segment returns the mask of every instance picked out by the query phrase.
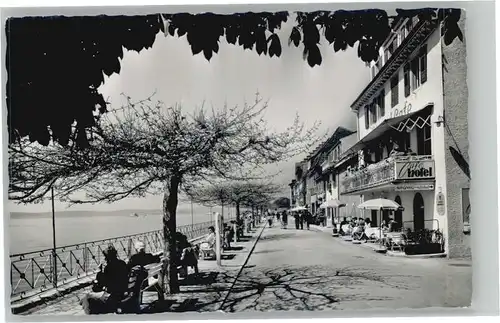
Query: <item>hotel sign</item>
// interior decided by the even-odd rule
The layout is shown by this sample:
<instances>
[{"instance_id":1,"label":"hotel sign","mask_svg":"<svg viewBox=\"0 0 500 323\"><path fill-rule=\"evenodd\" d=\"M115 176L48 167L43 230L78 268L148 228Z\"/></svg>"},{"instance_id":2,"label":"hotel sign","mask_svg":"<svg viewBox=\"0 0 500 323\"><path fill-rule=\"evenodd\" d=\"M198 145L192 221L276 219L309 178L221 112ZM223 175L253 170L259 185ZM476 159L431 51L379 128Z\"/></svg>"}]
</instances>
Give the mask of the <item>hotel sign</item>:
<instances>
[{"instance_id":1,"label":"hotel sign","mask_svg":"<svg viewBox=\"0 0 500 323\"><path fill-rule=\"evenodd\" d=\"M435 168L433 160L422 160L420 161L416 160L411 160L407 161L397 161L395 169L395 180L429 179L433 179L435 176Z\"/></svg>"},{"instance_id":2,"label":"hotel sign","mask_svg":"<svg viewBox=\"0 0 500 323\"><path fill-rule=\"evenodd\" d=\"M433 184L429 184L415 185L407 184L405 185L396 185L395 187L395 191L417 191L430 190L434 190L434 186Z\"/></svg>"}]
</instances>

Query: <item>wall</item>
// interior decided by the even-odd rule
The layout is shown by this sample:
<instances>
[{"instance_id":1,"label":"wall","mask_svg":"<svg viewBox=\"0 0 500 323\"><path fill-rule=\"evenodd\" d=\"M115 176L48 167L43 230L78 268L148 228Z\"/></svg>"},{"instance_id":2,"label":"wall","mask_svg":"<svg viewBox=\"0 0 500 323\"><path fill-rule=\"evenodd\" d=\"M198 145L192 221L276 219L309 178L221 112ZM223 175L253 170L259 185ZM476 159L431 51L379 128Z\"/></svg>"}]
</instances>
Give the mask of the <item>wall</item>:
<instances>
[{"instance_id":1,"label":"wall","mask_svg":"<svg viewBox=\"0 0 500 323\"><path fill-rule=\"evenodd\" d=\"M358 113L358 120L359 138L362 139L382 122L393 115L399 115L420 110L424 108L432 101L435 105L437 100L441 101L442 86L441 73L441 48L440 33L437 29L427 40L427 81L418 88L412 91L409 96L405 98L404 93L404 73L403 66L396 72L399 80L398 85L398 92L399 96L398 103L395 107L391 107L391 96L390 81L386 82L384 87L385 91L385 116L378 119L376 123L370 125L368 129L365 128L365 112L362 107ZM417 48L415 54L419 49Z\"/></svg>"},{"instance_id":2,"label":"wall","mask_svg":"<svg viewBox=\"0 0 500 323\"><path fill-rule=\"evenodd\" d=\"M448 240L449 249L448 254L450 258L471 257L470 242L470 236L463 233L462 192L462 188L467 188L470 184L469 180L452 156L449 150L450 145L461 151L466 161L469 161L468 150L468 123L467 119L468 105L468 92L466 78L466 52L465 43L456 38L453 43L447 46L442 45L443 57L443 79L445 122L448 129L445 133L444 140L445 150L446 177L448 185L446 196L446 202L448 218ZM462 15L459 25L465 36L465 12L462 10Z\"/></svg>"}]
</instances>

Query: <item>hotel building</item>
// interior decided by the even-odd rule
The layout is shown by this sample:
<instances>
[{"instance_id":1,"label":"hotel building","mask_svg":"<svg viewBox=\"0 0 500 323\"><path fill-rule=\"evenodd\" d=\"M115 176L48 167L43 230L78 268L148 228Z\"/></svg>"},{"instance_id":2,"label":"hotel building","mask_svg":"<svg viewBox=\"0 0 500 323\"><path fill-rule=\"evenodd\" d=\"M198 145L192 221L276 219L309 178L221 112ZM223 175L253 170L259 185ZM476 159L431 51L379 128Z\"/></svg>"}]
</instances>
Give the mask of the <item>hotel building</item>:
<instances>
[{"instance_id":1,"label":"hotel building","mask_svg":"<svg viewBox=\"0 0 500 323\"><path fill-rule=\"evenodd\" d=\"M445 241L445 251L450 258L470 256L470 222L468 153L467 96L465 43L458 39L447 45L441 36L442 31L438 22L420 21L416 18L398 20L395 30L385 42L380 50L378 60L370 65L371 81L351 105L351 110L357 115L357 142L341 156L341 160L336 166L342 168L339 180L339 196L358 196L364 201L380 197L393 200L403 206L404 210L393 213L374 211L362 216L372 218L372 222L379 224L382 219L393 218L403 230L438 229L443 233ZM460 26L464 30L463 17Z\"/></svg>"}]
</instances>

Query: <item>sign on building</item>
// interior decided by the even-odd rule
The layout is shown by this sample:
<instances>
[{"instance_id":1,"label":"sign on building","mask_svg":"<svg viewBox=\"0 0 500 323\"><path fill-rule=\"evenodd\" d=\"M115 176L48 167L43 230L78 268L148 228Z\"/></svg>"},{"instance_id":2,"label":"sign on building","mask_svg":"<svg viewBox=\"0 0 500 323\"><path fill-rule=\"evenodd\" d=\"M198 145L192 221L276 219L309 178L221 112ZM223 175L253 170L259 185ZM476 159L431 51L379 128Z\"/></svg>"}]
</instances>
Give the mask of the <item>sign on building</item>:
<instances>
[{"instance_id":1,"label":"sign on building","mask_svg":"<svg viewBox=\"0 0 500 323\"><path fill-rule=\"evenodd\" d=\"M395 179L400 180L423 179L431 179L435 177L435 169L433 160L420 160L422 161L414 160L407 161L396 161L396 173Z\"/></svg>"}]
</instances>

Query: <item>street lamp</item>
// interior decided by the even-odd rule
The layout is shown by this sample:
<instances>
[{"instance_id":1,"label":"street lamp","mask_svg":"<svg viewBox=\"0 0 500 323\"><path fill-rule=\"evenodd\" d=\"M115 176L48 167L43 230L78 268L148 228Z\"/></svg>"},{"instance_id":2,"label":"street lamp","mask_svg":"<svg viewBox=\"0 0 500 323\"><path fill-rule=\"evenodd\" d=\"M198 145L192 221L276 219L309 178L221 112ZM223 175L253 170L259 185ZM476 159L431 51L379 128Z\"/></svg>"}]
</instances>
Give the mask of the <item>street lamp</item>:
<instances>
[{"instance_id":1,"label":"street lamp","mask_svg":"<svg viewBox=\"0 0 500 323\"><path fill-rule=\"evenodd\" d=\"M52 223L53 243L53 266L54 270L53 275L53 283L54 287L57 287L57 264L56 243L56 237L55 216L55 212L54 193L54 189L55 188L51 187L51 192L52 212Z\"/></svg>"}]
</instances>

